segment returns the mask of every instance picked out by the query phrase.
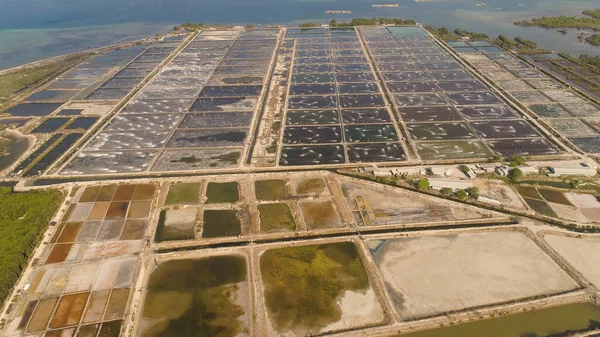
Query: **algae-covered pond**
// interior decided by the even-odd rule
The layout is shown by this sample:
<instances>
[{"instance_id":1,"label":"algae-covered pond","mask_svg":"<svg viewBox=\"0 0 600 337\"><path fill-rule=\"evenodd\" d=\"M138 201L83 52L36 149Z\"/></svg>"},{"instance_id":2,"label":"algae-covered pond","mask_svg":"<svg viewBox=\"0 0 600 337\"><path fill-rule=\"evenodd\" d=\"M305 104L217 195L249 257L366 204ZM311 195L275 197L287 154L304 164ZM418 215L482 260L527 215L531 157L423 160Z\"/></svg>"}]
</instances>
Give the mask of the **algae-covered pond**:
<instances>
[{"instance_id":1,"label":"algae-covered pond","mask_svg":"<svg viewBox=\"0 0 600 337\"><path fill-rule=\"evenodd\" d=\"M482 336L489 337L526 337L567 336L568 332L587 330L594 327L600 328L600 307L587 303L578 303L534 311L516 314L473 322L460 324L448 327L398 335L402 337L478 337Z\"/></svg>"},{"instance_id":2,"label":"algae-covered pond","mask_svg":"<svg viewBox=\"0 0 600 337\"><path fill-rule=\"evenodd\" d=\"M296 194L300 195L315 194L320 194L324 192L326 188L326 184L324 180L320 178L316 178L314 179L308 179L300 182L296 187Z\"/></svg>"},{"instance_id":3,"label":"algae-covered pond","mask_svg":"<svg viewBox=\"0 0 600 337\"><path fill-rule=\"evenodd\" d=\"M237 216L238 212L237 210L205 210L203 218L204 220L202 231L202 238L211 238L233 236L241 235L241 223Z\"/></svg>"},{"instance_id":4,"label":"algae-covered pond","mask_svg":"<svg viewBox=\"0 0 600 337\"><path fill-rule=\"evenodd\" d=\"M292 214L291 213L288 205L284 203L275 203L273 204L265 204L257 206L260 216L260 227L261 231L294 230L297 228Z\"/></svg>"},{"instance_id":5,"label":"algae-covered pond","mask_svg":"<svg viewBox=\"0 0 600 337\"><path fill-rule=\"evenodd\" d=\"M246 260L241 256L217 256L201 259L174 260L165 262L159 265L150 277L147 287L148 291L144 304L141 337L153 337L157 336L166 337L220 337L247 336L249 332L249 319L248 315L249 299L247 279Z\"/></svg>"},{"instance_id":6,"label":"algae-covered pond","mask_svg":"<svg viewBox=\"0 0 600 337\"><path fill-rule=\"evenodd\" d=\"M260 259L260 266L264 287L264 296L272 328L278 334L291 333L297 335L302 335L348 328L353 326L376 323L382 321L384 316L380 305L370 286L369 280L356 246L350 241L330 244L292 247L268 250L263 253Z\"/></svg>"},{"instance_id":7,"label":"algae-covered pond","mask_svg":"<svg viewBox=\"0 0 600 337\"><path fill-rule=\"evenodd\" d=\"M281 180L263 180L255 182L255 186L256 196L258 200L281 200L286 198L285 181Z\"/></svg>"},{"instance_id":8,"label":"algae-covered pond","mask_svg":"<svg viewBox=\"0 0 600 337\"><path fill-rule=\"evenodd\" d=\"M212 182L208 184L206 193L207 199L206 204L220 203L236 203L239 199L238 184L237 182L223 183L214 183Z\"/></svg>"},{"instance_id":9,"label":"algae-covered pond","mask_svg":"<svg viewBox=\"0 0 600 337\"><path fill-rule=\"evenodd\" d=\"M199 200L201 184L199 183L177 183L170 186L168 194L166 198L165 205L190 204L198 204Z\"/></svg>"}]
</instances>

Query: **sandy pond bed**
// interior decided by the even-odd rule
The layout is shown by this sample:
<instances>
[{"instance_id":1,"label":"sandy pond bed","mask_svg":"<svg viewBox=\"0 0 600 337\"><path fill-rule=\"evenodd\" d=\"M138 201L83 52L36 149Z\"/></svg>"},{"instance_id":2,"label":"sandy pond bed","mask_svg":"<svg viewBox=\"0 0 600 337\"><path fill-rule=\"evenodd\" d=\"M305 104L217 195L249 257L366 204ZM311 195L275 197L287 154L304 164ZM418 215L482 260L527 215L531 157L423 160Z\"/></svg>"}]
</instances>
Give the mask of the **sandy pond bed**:
<instances>
[{"instance_id":1,"label":"sandy pond bed","mask_svg":"<svg viewBox=\"0 0 600 337\"><path fill-rule=\"evenodd\" d=\"M496 232L448 234L370 241L369 245L390 294L394 300L398 312L404 319L410 319L434 315L474 307L574 289L578 285L536 245L523 234L515 231Z\"/></svg>"}]
</instances>

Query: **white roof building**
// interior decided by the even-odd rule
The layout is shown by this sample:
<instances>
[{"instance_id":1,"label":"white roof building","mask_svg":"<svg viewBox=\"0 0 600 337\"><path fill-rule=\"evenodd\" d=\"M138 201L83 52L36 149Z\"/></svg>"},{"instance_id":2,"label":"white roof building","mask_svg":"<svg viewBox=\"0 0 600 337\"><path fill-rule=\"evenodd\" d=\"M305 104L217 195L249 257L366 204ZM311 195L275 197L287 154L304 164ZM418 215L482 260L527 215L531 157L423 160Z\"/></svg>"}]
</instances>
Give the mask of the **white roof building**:
<instances>
[{"instance_id":1,"label":"white roof building","mask_svg":"<svg viewBox=\"0 0 600 337\"><path fill-rule=\"evenodd\" d=\"M437 177L451 176L453 172L452 169L444 167L431 167L430 170L432 176Z\"/></svg>"},{"instance_id":2,"label":"white roof building","mask_svg":"<svg viewBox=\"0 0 600 337\"><path fill-rule=\"evenodd\" d=\"M390 168L390 169L394 174L399 176L404 175L425 175L427 171L423 168L419 167L399 167L397 168Z\"/></svg>"},{"instance_id":3,"label":"white roof building","mask_svg":"<svg viewBox=\"0 0 600 337\"><path fill-rule=\"evenodd\" d=\"M391 170L377 169L375 170L373 170L372 174L375 176L392 176L393 174Z\"/></svg>"},{"instance_id":4,"label":"white roof building","mask_svg":"<svg viewBox=\"0 0 600 337\"><path fill-rule=\"evenodd\" d=\"M490 173L495 171L497 165L493 163L486 163L482 164L478 164L480 165L478 167L482 170L487 173Z\"/></svg>"},{"instance_id":5,"label":"white roof building","mask_svg":"<svg viewBox=\"0 0 600 337\"><path fill-rule=\"evenodd\" d=\"M510 170L511 169L507 166L500 166L496 168L496 172L501 176L505 177L509 174Z\"/></svg>"},{"instance_id":6,"label":"white roof building","mask_svg":"<svg viewBox=\"0 0 600 337\"><path fill-rule=\"evenodd\" d=\"M473 187L473 182L469 180L454 179L430 178L428 180L431 188L436 190L440 190L443 188L450 188L454 190L468 189Z\"/></svg>"},{"instance_id":7,"label":"white roof building","mask_svg":"<svg viewBox=\"0 0 600 337\"><path fill-rule=\"evenodd\" d=\"M578 167L549 167L551 174L548 176L574 175L593 176L597 174L596 170L589 167L586 167L580 166Z\"/></svg>"}]
</instances>

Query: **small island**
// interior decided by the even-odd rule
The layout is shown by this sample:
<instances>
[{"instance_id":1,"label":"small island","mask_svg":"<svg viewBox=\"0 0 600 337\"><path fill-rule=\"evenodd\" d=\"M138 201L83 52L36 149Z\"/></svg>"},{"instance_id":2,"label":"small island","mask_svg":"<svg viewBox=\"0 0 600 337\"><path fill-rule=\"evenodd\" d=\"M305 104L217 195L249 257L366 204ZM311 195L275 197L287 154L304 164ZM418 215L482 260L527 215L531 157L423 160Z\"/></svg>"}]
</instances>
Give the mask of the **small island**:
<instances>
[{"instance_id":1,"label":"small island","mask_svg":"<svg viewBox=\"0 0 600 337\"><path fill-rule=\"evenodd\" d=\"M535 18L530 20L517 21L513 24L525 27L541 27L549 29L561 29L558 31L565 35L567 27L580 30L590 30L596 32L600 31L600 9L596 9L594 10L587 10L583 12L582 11L583 17L564 16ZM600 46L600 34L595 33L589 36L579 35L579 39L594 46Z\"/></svg>"}]
</instances>

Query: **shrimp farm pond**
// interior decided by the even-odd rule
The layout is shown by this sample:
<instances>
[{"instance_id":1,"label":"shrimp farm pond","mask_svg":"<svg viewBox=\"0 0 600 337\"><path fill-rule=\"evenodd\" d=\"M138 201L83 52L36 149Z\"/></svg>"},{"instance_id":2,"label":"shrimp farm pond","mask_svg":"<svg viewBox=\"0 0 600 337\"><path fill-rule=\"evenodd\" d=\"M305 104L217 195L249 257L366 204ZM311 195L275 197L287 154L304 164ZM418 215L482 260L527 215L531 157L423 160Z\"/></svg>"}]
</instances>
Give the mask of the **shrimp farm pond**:
<instances>
[{"instance_id":1,"label":"shrimp farm pond","mask_svg":"<svg viewBox=\"0 0 600 337\"><path fill-rule=\"evenodd\" d=\"M248 322L248 314L249 300L247 291L248 287L246 264L244 257L238 256L216 256L200 259L172 260L161 263L151 275L148 284L148 292L145 300L141 328L141 336L146 337L162 336L167 337L196 336L201 337L221 337L247 335L249 331Z\"/></svg>"}]
</instances>

